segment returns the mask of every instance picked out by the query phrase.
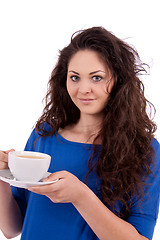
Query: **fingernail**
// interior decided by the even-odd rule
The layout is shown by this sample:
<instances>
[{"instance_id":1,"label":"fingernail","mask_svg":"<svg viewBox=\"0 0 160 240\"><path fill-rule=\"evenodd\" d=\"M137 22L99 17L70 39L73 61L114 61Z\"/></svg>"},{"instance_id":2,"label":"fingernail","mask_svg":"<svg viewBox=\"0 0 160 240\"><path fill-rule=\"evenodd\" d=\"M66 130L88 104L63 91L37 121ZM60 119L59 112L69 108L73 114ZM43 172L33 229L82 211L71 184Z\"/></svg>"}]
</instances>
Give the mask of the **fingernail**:
<instances>
[{"instance_id":1,"label":"fingernail","mask_svg":"<svg viewBox=\"0 0 160 240\"><path fill-rule=\"evenodd\" d=\"M45 178L41 181L46 182L48 180L48 176L47 178Z\"/></svg>"}]
</instances>

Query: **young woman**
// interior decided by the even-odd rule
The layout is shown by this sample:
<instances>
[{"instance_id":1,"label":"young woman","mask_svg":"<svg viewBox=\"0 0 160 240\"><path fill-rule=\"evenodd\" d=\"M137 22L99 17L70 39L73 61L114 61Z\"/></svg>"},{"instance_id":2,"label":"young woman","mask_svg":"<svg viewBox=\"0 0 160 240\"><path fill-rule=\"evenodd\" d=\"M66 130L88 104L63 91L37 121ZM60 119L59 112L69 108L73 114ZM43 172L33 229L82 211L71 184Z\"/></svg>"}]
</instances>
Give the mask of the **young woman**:
<instances>
[{"instance_id":1,"label":"young woman","mask_svg":"<svg viewBox=\"0 0 160 240\"><path fill-rule=\"evenodd\" d=\"M37 186L24 189L14 187L10 188L8 184L0 181L0 225L3 232L7 237L14 237L22 231L21 240L47 239L68 240L86 240L90 239L113 240L141 240L152 239L158 213L160 185L160 145L154 137L156 126L147 114L146 109L148 102L144 95L144 87L139 77L145 70L136 51L127 44L103 28L99 27L94 27L79 32L72 36L70 44L61 51L57 64L52 72L46 97L46 104L43 114L38 121L26 145L25 150L43 152L51 155L52 159L49 170L52 174L43 181L59 180L55 183L44 186ZM7 152L0 153L1 170L7 167Z\"/></svg>"}]
</instances>

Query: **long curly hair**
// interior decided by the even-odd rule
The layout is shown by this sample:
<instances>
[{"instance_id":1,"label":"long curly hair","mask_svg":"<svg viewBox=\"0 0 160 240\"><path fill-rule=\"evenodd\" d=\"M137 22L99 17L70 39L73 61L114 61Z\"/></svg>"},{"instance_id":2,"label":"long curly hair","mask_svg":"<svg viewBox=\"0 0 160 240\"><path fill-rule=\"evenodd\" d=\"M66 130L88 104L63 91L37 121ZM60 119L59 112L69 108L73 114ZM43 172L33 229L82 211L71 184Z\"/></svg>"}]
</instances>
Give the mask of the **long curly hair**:
<instances>
[{"instance_id":1,"label":"long curly hair","mask_svg":"<svg viewBox=\"0 0 160 240\"><path fill-rule=\"evenodd\" d=\"M86 49L95 51L99 54L110 71L114 80L114 84L109 96L104 112L103 126L95 139L93 143L94 151L88 162L89 170L88 175L91 171L96 170L98 175L101 179L101 192L103 200L107 205L111 207L116 214L124 218L128 216L132 197L136 195L138 199L144 197L144 187L146 178L151 172L151 165L153 161L154 152L151 143L156 129L156 125L152 120L147 110L149 106L155 110L153 105L144 97L144 86L140 78L141 74L146 73L146 65L142 63L136 50L125 42L121 40L105 29L101 27L93 27L91 28L79 31L72 35L70 44L61 51L60 51L57 63L51 74L48 90L45 100L46 104L42 115L36 124L36 129L39 134L43 136L48 136L54 134L58 129L77 122L80 116L80 111L73 103L66 89L66 84L68 65L72 56L80 50ZM95 166L93 157L96 152L96 139L100 137L102 141L102 148ZM117 213L115 205L118 200L123 204L123 210ZM46 121L51 127L48 132L44 127Z\"/></svg>"}]
</instances>

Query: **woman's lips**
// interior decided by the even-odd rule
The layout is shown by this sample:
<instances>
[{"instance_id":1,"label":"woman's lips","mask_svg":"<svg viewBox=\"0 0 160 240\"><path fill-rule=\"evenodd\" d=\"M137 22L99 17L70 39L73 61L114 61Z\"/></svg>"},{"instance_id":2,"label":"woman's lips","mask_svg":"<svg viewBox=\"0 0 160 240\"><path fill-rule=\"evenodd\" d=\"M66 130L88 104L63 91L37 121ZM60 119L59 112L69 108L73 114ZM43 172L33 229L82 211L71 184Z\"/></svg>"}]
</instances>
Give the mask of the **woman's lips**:
<instances>
[{"instance_id":1,"label":"woman's lips","mask_svg":"<svg viewBox=\"0 0 160 240\"><path fill-rule=\"evenodd\" d=\"M79 102L80 101L85 104L88 104L94 101L96 99L85 98L87 99L83 98L79 98Z\"/></svg>"}]
</instances>

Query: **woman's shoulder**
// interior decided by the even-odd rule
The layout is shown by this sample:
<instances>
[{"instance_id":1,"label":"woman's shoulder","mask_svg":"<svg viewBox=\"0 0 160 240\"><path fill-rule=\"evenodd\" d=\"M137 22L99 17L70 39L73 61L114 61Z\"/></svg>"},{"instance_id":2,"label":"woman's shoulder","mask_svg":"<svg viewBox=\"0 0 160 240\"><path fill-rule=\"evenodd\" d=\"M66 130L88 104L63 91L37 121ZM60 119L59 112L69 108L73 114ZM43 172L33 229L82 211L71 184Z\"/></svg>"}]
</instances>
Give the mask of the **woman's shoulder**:
<instances>
[{"instance_id":1,"label":"woman's shoulder","mask_svg":"<svg viewBox=\"0 0 160 240\"><path fill-rule=\"evenodd\" d=\"M155 151L155 152L159 152L160 150L160 145L159 141L155 138L153 138L151 142L151 144L153 148Z\"/></svg>"},{"instance_id":2,"label":"woman's shoulder","mask_svg":"<svg viewBox=\"0 0 160 240\"><path fill-rule=\"evenodd\" d=\"M51 131L51 127L48 123L44 123L42 127L41 131L39 131L35 128L37 127L33 127L33 128L28 139L28 142L32 142L32 143L37 139L42 137L43 136L43 132L50 132Z\"/></svg>"},{"instance_id":3,"label":"woman's shoulder","mask_svg":"<svg viewBox=\"0 0 160 240\"><path fill-rule=\"evenodd\" d=\"M152 148L153 146L154 152L154 159L153 164L154 162L153 166L154 166L152 170L153 170L153 172L160 176L160 145L159 141L155 138L154 138L151 143Z\"/></svg>"}]
</instances>

